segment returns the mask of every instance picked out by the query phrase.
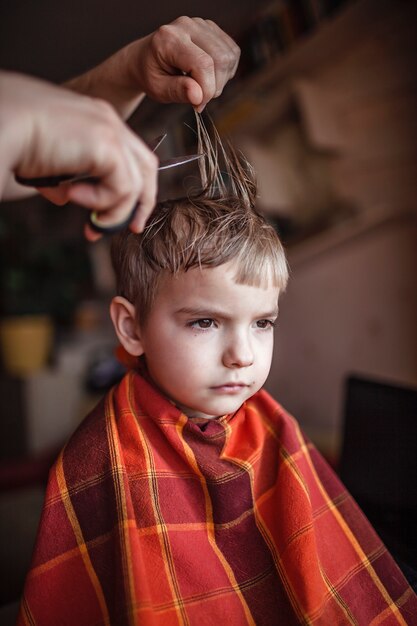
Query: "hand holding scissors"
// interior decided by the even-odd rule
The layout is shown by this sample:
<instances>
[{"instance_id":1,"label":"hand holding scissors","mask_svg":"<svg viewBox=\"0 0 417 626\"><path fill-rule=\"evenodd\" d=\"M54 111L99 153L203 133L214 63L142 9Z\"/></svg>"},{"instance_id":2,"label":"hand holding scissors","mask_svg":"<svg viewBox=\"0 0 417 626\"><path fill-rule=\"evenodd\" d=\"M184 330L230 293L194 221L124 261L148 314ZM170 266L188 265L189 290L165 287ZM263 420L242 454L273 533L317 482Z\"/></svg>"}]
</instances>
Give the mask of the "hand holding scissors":
<instances>
[{"instance_id":1,"label":"hand holding scissors","mask_svg":"<svg viewBox=\"0 0 417 626\"><path fill-rule=\"evenodd\" d=\"M29 178L16 175L16 181L21 185L33 187L40 189L51 188L55 188L64 184L68 185L77 183L81 183L91 185L97 185L101 182L99 178L85 173L78 174L68 173L57 175ZM131 222L135 215L139 205L136 201L127 217L116 223L109 223L100 218L100 212L94 211L90 212L88 220L88 225L95 233L104 234L113 234L127 227ZM197 154L175 157L159 162L157 169L159 171L180 166L200 158L203 155ZM150 147L154 153L166 137L166 133L154 139Z\"/></svg>"}]
</instances>

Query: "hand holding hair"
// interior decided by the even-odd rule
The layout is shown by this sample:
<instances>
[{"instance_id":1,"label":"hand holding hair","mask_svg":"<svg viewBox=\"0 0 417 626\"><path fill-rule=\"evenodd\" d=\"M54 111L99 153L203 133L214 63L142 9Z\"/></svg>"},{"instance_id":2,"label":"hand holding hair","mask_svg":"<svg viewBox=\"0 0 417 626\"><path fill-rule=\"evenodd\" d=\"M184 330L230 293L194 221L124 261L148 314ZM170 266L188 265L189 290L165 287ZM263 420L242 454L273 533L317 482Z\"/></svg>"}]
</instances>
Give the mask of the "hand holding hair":
<instances>
[{"instance_id":1,"label":"hand holding hair","mask_svg":"<svg viewBox=\"0 0 417 626\"><path fill-rule=\"evenodd\" d=\"M161 103L180 102L189 103L201 112L210 100L220 95L226 83L235 75L240 57L240 49L234 41L212 21L199 18L192 18L182 16L169 24L159 27L155 32L124 47L98 66L81 76L66 83L73 90L105 99L113 104L120 114L126 120L140 102L145 94Z\"/></svg>"}]
</instances>

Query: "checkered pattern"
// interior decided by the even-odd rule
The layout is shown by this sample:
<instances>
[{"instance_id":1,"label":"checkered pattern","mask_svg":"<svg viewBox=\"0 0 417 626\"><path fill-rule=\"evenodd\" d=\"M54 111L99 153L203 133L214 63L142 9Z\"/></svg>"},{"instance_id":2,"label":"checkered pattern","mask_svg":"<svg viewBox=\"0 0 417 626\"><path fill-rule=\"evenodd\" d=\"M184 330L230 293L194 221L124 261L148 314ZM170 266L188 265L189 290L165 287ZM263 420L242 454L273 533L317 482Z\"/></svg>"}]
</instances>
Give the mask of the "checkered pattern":
<instances>
[{"instance_id":1,"label":"checkered pattern","mask_svg":"<svg viewBox=\"0 0 417 626\"><path fill-rule=\"evenodd\" d=\"M417 624L417 598L355 503L313 446L303 436L296 422L264 391L259 392L233 415L216 420L190 420L139 374L131 371L80 426L52 468L36 547L21 606L19 624L47 626L139 625L148 626L231 626L252 625L263 626L299 624L333 626L348 624L370 625Z\"/></svg>"}]
</instances>

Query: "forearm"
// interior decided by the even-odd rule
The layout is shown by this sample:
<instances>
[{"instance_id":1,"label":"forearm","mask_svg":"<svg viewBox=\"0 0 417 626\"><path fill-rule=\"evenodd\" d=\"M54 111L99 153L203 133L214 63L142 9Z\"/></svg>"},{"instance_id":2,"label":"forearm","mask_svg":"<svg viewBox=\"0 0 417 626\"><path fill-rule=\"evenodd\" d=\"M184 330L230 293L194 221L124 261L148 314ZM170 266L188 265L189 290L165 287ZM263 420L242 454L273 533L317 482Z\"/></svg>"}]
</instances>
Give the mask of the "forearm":
<instances>
[{"instance_id":1,"label":"forearm","mask_svg":"<svg viewBox=\"0 0 417 626\"><path fill-rule=\"evenodd\" d=\"M0 70L0 200L10 200L32 195L34 191L23 187L15 182L13 173L29 143L29 123L26 109L22 104L18 95L21 89L21 78L19 74Z\"/></svg>"},{"instance_id":2,"label":"forearm","mask_svg":"<svg viewBox=\"0 0 417 626\"><path fill-rule=\"evenodd\" d=\"M126 46L104 61L99 65L79 76L64 82L65 86L78 93L105 100L110 103L124 120L128 119L143 99L145 95L141 85L137 70L137 61L140 57L143 47L146 43L147 36Z\"/></svg>"}]
</instances>

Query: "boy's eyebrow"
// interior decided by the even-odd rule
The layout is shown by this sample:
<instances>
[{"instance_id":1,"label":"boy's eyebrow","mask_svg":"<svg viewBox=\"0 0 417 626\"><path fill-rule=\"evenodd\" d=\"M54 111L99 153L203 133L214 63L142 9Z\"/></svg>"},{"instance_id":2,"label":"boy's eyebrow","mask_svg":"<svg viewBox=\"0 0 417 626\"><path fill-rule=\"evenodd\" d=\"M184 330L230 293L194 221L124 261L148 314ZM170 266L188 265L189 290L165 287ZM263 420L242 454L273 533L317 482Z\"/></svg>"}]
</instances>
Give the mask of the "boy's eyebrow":
<instances>
[{"instance_id":1,"label":"boy's eyebrow","mask_svg":"<svg viewBox=\"0 0 417 626\"><path fill-rule=\"evenodd\" d=\"M230 318L230 314L227 312L220 309L215 309L208 307L183 307L177 310L175 314L185 314L189 315L193 317L220 317L226 319ZM256 317L260 319L278 316L278 306L272 310L268 312L257 314Z\"/></svg>"}]
</instances>

